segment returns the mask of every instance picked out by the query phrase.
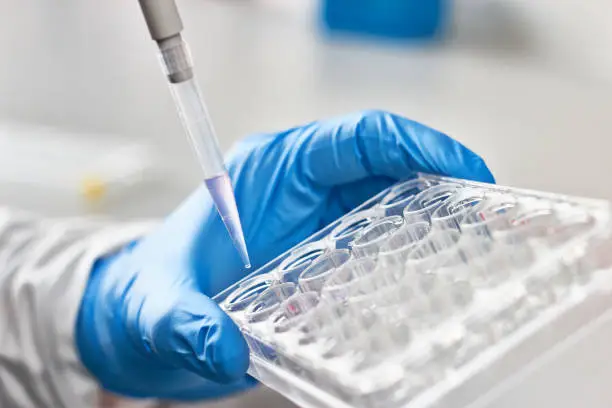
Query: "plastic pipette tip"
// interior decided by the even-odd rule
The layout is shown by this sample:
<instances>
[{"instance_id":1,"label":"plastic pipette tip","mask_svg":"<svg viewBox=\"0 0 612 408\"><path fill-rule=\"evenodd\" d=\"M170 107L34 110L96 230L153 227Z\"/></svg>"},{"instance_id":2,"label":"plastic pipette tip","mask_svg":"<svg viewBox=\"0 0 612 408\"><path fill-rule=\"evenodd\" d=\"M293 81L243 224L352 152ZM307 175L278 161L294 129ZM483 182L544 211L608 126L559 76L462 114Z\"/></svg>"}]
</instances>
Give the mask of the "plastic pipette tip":
<instances>
[{"instance_id":1,"label":"plastic pipette tip","mask_svg":"<svg viewBox=\"0 0 612 408\"><path fill-rule=\"evenodd\" d=\"M208 190L223 221L233 243L240 256L241 259L246 268L250 268L251 265L245 240L230 179L226 173L218 176L205 180Z\"/></svg>"},{"instance_id":2,"label":"plastic pipette tip","mask_svg":"<svg viewBox=\"0 0 612 408\"><path fill-rule=\"evenodd\" d=\"M249 269L251 268L250 258L249 257L248 252L246 252L246 248L245 247L245 252L242 254L241 252L241 257L246 268Z\"/></svg>"},{"instance_id":3,"label":"plastic pipette tip","mask_svg":"<svg viewBox=\"0 0 612 408\"><path fill-rule=\"evenodd\" d=\"M251 268L251 264L244 238L241 227L240 229L239 236L232 237L233 242L235 247L238 252L243 263L247 269ZM227 228L227 222L226 225ZM228 230L229 232L229 227Z\"/></svg>"}]
</instances>

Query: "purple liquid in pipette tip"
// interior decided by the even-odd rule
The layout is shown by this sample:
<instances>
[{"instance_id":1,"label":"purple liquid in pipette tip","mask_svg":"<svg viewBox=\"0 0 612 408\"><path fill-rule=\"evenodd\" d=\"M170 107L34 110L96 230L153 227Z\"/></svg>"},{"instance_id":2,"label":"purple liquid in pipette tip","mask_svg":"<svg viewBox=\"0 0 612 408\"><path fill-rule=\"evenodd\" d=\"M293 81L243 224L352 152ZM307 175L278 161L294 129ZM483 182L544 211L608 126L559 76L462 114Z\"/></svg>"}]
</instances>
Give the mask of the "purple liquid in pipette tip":
<instances>
[{"instance_id":1,"label":"purple liquid in pipette tip","mask_svg":"<svg viewBox=\"0 0 612 408\"><path fill-rule=\"evenodd\" d=\"M238 212L231 182L227 174L224 174L205 180L206 185L218 211L232 240L234 245L238 252L246 268L250 268L251 266L244 236Z\"/></svg>"}]
</instances>

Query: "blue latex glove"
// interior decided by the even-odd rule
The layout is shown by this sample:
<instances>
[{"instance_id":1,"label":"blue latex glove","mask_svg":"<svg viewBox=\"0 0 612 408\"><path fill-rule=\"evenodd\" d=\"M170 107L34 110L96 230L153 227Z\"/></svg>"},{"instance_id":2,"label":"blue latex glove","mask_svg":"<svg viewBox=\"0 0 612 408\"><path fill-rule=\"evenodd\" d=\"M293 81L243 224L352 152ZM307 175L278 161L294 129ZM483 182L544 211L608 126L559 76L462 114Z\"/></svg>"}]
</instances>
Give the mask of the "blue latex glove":
<instances>
[{"instance_id":1,"label":"blue latex glove","mask_svg":"<svg viewBox=\"0 0 612 408\"><path fill-rule=\"evenodd\" d=\"M255 383L244 374L248 366L248 348L238 329L209 297L241 278L246 272L205 189L201 186L151 234L123 251L101 260L96 265L86 288L77 324L77 344L83 363L107 390L128 396L185 399L217 397L243 389ZM247 242L254 267L259 267L397 180L407 178L417 170L489 182L493 182L493 177L481 158L450 138L415 122L385 112L371 111L328 121L316 122L279 133L253 136L238 144L227 159Z\"/></svg>"}]
</instances>

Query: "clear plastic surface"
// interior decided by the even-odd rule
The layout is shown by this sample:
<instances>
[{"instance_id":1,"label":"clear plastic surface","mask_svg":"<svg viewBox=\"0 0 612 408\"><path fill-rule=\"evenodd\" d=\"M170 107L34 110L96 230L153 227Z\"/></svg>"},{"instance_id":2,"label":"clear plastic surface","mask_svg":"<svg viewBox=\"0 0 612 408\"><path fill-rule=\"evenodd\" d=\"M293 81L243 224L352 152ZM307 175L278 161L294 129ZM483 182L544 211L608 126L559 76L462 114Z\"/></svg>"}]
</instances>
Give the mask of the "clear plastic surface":
<instances>
[{"instance_id":1,"label":"clear plastic surface","mask_svg":"<svg viewBox=\"0 0 612 408\"><path fill-rule=\"evenodd\" d=\"M503 385L567 340L568 335L586 330L612 306L612 280L607 253L612 249L609 203L419 174L418 178L388 189L214 298L241 327L251 349L250 374L303 407L359 407L454 408L470 406L482 395ZM575 319L578 310L589 319Z\"/></svg>"}]
</instances>

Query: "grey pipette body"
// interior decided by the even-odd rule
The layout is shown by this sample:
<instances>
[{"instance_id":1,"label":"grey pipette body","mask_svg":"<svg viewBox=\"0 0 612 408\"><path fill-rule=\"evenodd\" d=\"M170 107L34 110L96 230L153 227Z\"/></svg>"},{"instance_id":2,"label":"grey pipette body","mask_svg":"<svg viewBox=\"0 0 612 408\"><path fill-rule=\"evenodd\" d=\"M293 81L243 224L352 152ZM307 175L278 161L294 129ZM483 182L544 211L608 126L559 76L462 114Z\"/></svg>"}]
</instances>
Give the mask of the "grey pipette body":
<instances>
[{"instance_id":1,"label":"grey pipette body","mask_svg":"<svg viewBox=\"0 0 612 408\"><path fill-rule=\"evenodd\" d=\"M174 0L138 0L151 36L159 48L163 67L167 76L180 118L196 153L203 171L206 184L217 209L244 264L250 268L250 261L231 183L223 162L223 157L207 110L195 79L192 60L188 48L181 35L183 25Z\"/></svg>"}]
</instances>

